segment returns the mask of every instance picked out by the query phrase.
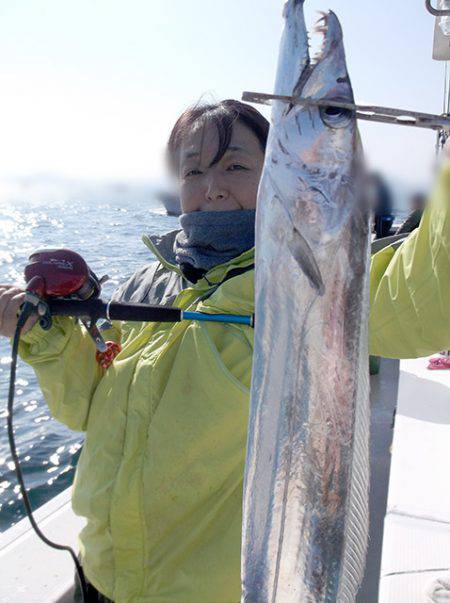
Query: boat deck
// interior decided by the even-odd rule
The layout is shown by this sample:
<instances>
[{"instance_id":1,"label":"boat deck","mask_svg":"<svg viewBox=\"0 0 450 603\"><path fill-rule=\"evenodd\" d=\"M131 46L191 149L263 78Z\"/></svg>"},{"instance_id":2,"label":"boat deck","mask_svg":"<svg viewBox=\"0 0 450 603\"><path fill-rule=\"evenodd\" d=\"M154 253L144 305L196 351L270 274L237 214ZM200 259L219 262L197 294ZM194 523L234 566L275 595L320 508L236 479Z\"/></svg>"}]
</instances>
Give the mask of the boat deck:
<instances>
[{"instance_id":1,"label":"boat deck","mask_svg":"<svg viewBox=\"0 0 450 603\"><path fill-rule=\"evenodd\" d=\"M384 528L379 603L420 603L436 600L427 597L437 577L445 577L450 581L450 482L449 478L450 440L450 371L429 371L427 358L401 361L397 409L393 443L387 507ZM449 591L445 600L449 600Z\"/></svg>"},{"instance_id":2,"label":"boat deck","mask_svg":"<svg viewBox=\"0 0 450 603\"><path fill-rule=\"evenodd\" d=\"M11 528L0 535L0 563L1 571L0 594L0 603L71 603L73 597L74 565L69 553L49 548L34 533L26 517ZM84 520L74 515L70 506L71 489L69 488L38 509L34 514L35 519L46 536L59 544L68 545L77 550L77 537L84 524Z\"/></svg>"}]
</instances>

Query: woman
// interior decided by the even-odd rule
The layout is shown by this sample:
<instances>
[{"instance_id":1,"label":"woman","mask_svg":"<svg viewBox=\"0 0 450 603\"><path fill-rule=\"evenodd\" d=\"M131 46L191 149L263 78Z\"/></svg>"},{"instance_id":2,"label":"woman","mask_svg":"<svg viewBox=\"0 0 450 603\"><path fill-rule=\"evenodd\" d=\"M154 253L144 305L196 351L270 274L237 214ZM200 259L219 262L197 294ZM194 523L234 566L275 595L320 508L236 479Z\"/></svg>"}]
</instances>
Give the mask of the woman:
<instances>
[{"instance_id":1,"label":"woman","mask_svg":"<svg viewBox=\"0 0 450 603\"><path fill-rule=\"evenodd\" d=\"M22 337L20 353L35 369L53 416L75 430L86 431L85 445L77 468L73 499L74 511L88 519L80 538L81 558L95 601L181 603L227 603L240 601L240 549L242 489L252 353L252 330L244 326L193 323L163 324L116 323L105 336L121 342L122 351L106 372L95 363L95 349L84 329L67 318L59 318L47 334L36 325ZM115 299L159 303L214 313L253 313L254 209L269 125L257 111L235 100L187 110L175 124L168 146L170 164L178 175L182 208L181 231L156 240L145 239L159 260L136 273L115 295ZM450 239L448 209L444 192L450 190L448 168L441 178L433 211L425 215L420 228L396 251L389 247L374 256L372 264L371 353L384 356L411 357L450 347L450 331L438 294L450 287L450 254L440 253ZM19 289L4 286L0 292L1 333L11 336L23 295ZM425 283L428 303L436 307L423 309Z\"/></svg>"},{"instance_id":2,"label":"woman","mask_svg":"<svg viewBox=\"0 0 450 603\"><path fill-rule=\"evenodd\" d=\"M89 521L80 536L80 550L86 577L100 595L120 603L136 601L181 602L227 602L240 600L240 544L242 487L252 355L252 328L227 324L117 324L103 336L121 342L122 351L106 372L95 362L95 348L83 328L61 317L47 334L37 326L22 336L20 355L34 367L53 416L73 429L87 432L77 470L72 508ZM168 145L169 163L179 178L183 230L158 240L144 239L160 261L140 269L113 297L117 299L166 304L214 313L253 314L254 225L256 200L269 124L255 109L233 100L215 105L195 107L185 112L175 124ZM18 289L4 290L0 300L4 334L10 336L23 295Z\"/></svg>"}]
</instances>

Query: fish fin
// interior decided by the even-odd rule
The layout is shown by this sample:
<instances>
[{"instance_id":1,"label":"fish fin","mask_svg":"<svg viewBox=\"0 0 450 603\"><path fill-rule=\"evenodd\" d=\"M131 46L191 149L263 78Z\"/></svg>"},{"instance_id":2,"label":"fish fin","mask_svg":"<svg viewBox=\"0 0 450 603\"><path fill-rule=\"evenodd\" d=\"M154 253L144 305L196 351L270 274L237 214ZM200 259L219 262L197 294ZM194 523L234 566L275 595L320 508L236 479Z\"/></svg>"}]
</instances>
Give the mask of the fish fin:
<instances>
[{"instance_id":1,"label":"fish fin","mask_svg":"<svg viewBox=\"0 0 450 603\"><path fill-rule=\"evenodd\" d=\"M291 252L293 257L299 265L311 285L321 297L324 293L325 289L321 273L314 256L314 254L310 246L306 240L294 226L291 239L288 242L288 247Z\"/></svg>"}]
</instances>

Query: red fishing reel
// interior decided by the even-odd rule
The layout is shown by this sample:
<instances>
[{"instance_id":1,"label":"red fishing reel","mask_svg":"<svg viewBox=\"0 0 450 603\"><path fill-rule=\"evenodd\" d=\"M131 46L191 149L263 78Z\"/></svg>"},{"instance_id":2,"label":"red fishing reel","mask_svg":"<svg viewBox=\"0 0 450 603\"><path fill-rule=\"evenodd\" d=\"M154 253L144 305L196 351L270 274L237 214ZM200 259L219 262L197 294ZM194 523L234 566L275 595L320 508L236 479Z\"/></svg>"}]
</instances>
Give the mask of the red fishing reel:
<instances>
[{"instance_id":1,"label":"red fishing reel","mask_svg":"<svg viewBox=\"0 0 450 603\"><path fill-rule=\"evenodd\" d=\"M52 319L44 300L49 297L67 299L86 300L98 297L101 291L101 285L107 280L107 276L99 279L79 254L68 249L42 249L35 252L29 257L29 261L25 269L26 290L28 298L37 308L40 317L40 324L43 329L49 329L52 324ZM103 368L107 368L111 363L120 350L120 346L114 342L105 342L94 320L90 320L87 316L81 320L91 336L97 348L96 359Z\"/></svg>"},{"instance_id":2,"label":"red fishing reel","mask_svg":"<svg viewBox=\"0 0 450 603\"><path fill-rule=\"evenodd\" d=\"M31 291L41 297L55 297L86 300L90 298L99 296L101 289L101 284L106 278L99 280L79 254L68 249L43 249L35 251L29 258L29 262L25 269L25 279L27 283L27 291Z\"/></svg>"}]
</instances>

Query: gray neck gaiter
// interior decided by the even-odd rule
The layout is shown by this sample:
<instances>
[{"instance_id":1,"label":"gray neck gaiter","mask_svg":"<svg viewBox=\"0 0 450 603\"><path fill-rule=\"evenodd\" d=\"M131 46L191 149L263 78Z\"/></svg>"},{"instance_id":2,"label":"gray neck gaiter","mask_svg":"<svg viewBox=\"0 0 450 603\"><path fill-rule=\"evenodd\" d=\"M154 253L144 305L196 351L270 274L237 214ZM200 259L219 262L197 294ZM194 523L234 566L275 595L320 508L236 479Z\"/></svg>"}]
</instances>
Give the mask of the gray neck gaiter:
<instances>
[{"instance_id":1,"label":"gray neck gaiter","mask_svg":"<svg viewBox=\"0 0 450 603\"><path fill-rule=\"evenodd\" d=\"M187 265L187 272L192 273L192 267L198 274L198 278L209 270L238 256L255 245L255 222L256 210L234 210L230 211L198 211L180 215L180 223L183 229L177 234L174 244L174 249L176 260L183 272Z\"/></svg>"}]
</instances>

